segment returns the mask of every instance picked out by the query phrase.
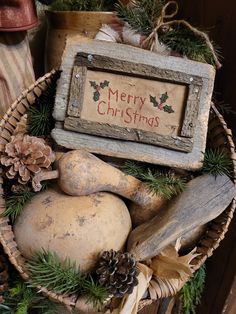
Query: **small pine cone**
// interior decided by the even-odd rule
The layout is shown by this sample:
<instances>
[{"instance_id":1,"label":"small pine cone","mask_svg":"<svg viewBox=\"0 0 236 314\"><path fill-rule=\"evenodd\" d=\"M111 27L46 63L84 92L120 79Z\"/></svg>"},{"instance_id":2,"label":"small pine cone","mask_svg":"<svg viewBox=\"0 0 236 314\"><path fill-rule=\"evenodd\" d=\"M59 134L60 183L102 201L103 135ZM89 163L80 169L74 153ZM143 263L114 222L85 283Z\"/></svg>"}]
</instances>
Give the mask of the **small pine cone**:
<instances>
[{"instance_id":1,"label":"small pine cone","mask_svg":"<svg viewBox=\"0 0 236 314\"><path fill-rule=\"evenodd\" d=\"M47 145L43 139L26 135L20 133L16 135L11 137L11 142L5 146L5 150L0 159L2 165L6 167L5 175L10 179L17 179L19 183L24 185L33 178L35 174L39 173L41 170L49 168L51 164L55 159L55 155L52 151L51 147Z\"/></svg>"},{"instance_id":2,"label":"small pine cone","mask_svg":"<svg viewBox=\"0 0 236 314\"><path fill-rule=\"evenodd\" d=\"M138 284L137 274L138 275L137 263L131 254L127 253L123 253L120 251L117 252L112 250L110 251L106 251L101 254L97 270L96 271L98 278L99 283L108 289L109 292L115 297L122 297L126 294L130 294L133 292L133 288Z\"/></svg>"},{"instance_id":3,"label":"small pine cone","mask_svg":"<svg viewBox=\"0 0 236 314\"><path fill-rule=\"evenodd\" d=\"M21 194L27 192L31 191L30 190L30 187L27 185L18 184L14 184L13 186L12 184L11 191L15 194Z\"/></svg>"}]
</instances>

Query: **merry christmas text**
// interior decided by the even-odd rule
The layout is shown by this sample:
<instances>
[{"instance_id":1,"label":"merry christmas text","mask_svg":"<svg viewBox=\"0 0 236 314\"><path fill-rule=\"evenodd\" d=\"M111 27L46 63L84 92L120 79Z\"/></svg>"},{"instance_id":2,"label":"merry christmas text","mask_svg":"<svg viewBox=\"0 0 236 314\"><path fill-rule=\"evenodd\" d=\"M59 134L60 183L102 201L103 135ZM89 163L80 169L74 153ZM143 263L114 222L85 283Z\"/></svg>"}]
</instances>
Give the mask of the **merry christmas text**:
<instances>
[{"instance_id":1,"label":"merry christmas text","mask_svg":"<svg viewBox=\"0 0 236 314\"><path fill-rule=\"evenodd\" d=\"M159 125L159 120L160 120L159 116L149 116L142 113L143 110L148 104L147 98L140 96L133 95L122 92L117 89L113 89L109 86L108 92L108 96L106 100L102 100L98 101L97 106L97 112L99 115L117 117L122 119L124 123L129 124L137 125L141 123L146 124L153 128L157 128ZM124 103L123 109L119 104Z\"/></svg>"}]
</instances>

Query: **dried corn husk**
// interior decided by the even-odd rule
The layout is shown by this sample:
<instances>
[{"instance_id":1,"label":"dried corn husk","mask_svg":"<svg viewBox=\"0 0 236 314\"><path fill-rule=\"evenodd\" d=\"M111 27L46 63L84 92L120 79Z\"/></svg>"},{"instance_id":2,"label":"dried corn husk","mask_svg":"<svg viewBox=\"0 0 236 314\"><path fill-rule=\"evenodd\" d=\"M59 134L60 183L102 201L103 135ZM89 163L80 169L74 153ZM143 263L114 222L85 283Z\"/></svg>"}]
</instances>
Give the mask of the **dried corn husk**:
<instances>
[{"instance_id":1,"label":"dried corn husk","mask_svg":"<svg viewBox=\"0 0 236 314\"><path fill-rule=\"evenodd\" d=\"M188 254L183 256L179 256L178 251L180 247L180 241L177 241L177 244L175 246L171 245L167 247L162 251L159 255L152 259L150 267L153 271L153 276L148 289L151 297L151 299L163 298L175 295L189 279L193 275L193 270L191 265L191 261L197 256L195 249Z\"/></svg>"}]
</instances>

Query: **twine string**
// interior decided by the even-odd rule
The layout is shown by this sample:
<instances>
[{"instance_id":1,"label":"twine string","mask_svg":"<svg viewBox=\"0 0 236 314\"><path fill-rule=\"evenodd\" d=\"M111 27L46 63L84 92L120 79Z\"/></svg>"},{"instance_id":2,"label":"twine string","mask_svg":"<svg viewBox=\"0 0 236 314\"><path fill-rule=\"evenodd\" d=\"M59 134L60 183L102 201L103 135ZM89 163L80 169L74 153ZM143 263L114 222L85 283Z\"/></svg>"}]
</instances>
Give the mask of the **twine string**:
<instances>
[{"instance_id":1,"label":"twine string","mask_svg":"<svg viewBox=\"0 0 236 314\"><path fill-rule=\"evenodd\" d=\"M159 29L167 26L171 26L176 24L181 25L183 25L193 32L195 35L201 37L205 42L209 48L211 50L216 67L218 70L222 66L217 56L217 54L210 40L208 35L204 32L201 31L194 27L183 19L180 20L166 21L173 18L178 13L179 7L177 2L175 1L168 1L162 8L160 16L158 17L153 30L149 36L143 41L142 45L143 47L147 46L149 50L153 51L155 46L158 41L158 33ZM168 14L167 11L170 7L171 5L173 7L172 12Z\"/></svg>"}]
</instances>

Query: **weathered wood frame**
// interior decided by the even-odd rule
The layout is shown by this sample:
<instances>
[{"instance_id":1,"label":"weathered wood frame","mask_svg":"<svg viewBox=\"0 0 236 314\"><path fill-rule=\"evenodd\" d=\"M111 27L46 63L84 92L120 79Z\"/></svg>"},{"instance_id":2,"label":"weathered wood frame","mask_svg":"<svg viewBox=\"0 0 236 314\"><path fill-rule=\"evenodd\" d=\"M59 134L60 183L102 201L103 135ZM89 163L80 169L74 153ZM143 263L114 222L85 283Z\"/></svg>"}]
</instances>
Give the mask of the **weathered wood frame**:
<instances>
[{"instance_id":1,"label":"weathered wood frame","mask_svg":"<svg viewBox=\"0 0 236 314\"><path fill-rule=\"evenodd\" d=\"M58 83L54 110L53 115L56 121L56 126L52 132L52 136L57 144L69 149L85 149L93 153L100 154L107 156L141 161L150 163L191 170L196 170L202 167L203 154L205 150L208 121L215 75L215 69L210 65L192 61L177 57L158 55L145 50L125 45L91 40L79 36L77 37L68 37L61 67L62 72L61 77ZM84 53L92 55L102 55L106 58L112 58L116 59L154 67L159 69L161 73L169 72L171 81L175 80L179 82L179 78L181 78L183 73L187 74L190 80L189 84L193 83L194 78L201 78L202 82L201 93L199 90L199 105L194 124L193 139L193 148L191 152L185 152L166 148L149 144L99 136L67 130L64 127L64 123L67 117L68 104L70 97L71 80L76 57L78 53Z\"/></svg>"},{"instance_id":2,"label":"weathered wood frame","mask_svg":"<svg viewBox=\"0 0 236 314\"><path fill-rule=\"evenodd\" d=\"M121 60L96 54L90 54L81 52L76 55L72 73L70 89L70 94L67 115L64 125L65 129L90 134L125 140L141 142L173 149L186 152L192 151L193 145L193 136L199 109L199 93L201 93L203 82L201 77L179 72L177 76L174 70L164 70L157 67L128 61ZM114 74L120 74L158 81L163 81L186 86L188 90L186 104L182 104L185 106L183 121L179 136L165 135L161 135L156 132L151 132L138 129L116 126L118 125L90 121L80 118L80 116L84 103L84 94L87 70L92 70L106 72L110 72Z\"/></svg>"}]
</instances>

